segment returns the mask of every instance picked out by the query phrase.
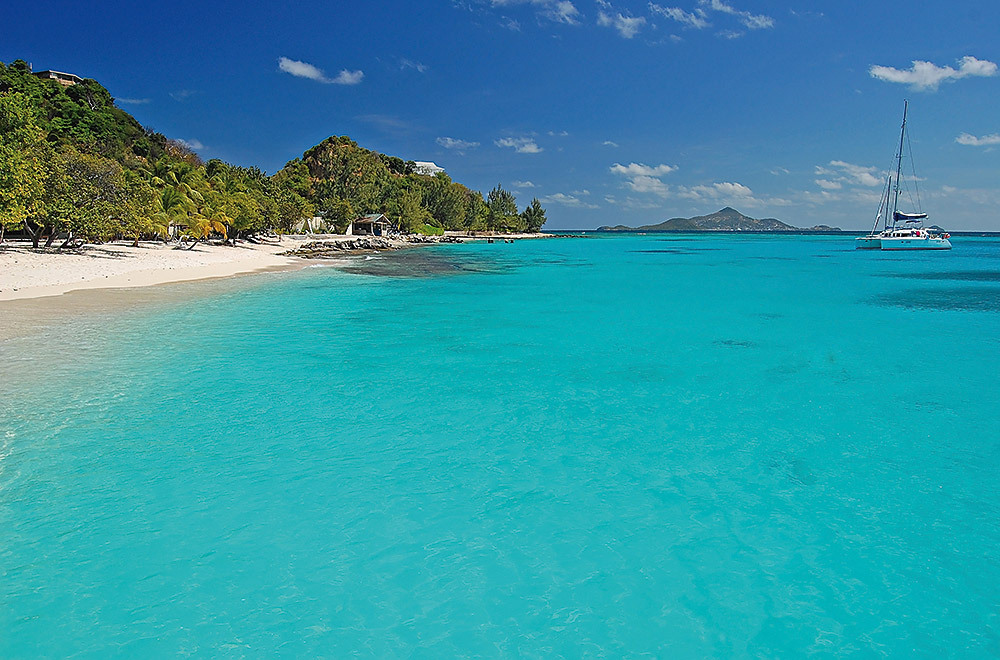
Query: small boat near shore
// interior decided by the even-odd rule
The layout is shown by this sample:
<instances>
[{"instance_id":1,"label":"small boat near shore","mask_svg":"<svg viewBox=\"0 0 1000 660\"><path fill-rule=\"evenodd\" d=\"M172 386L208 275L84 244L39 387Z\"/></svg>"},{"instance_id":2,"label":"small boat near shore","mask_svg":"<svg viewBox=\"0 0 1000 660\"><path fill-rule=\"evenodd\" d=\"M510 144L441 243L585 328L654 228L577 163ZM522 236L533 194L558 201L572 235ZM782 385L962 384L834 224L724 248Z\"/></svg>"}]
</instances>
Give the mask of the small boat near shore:
<instances>
[{"instance_id":1,"label":"small boat near shore","mask_svg":"<svg viewBox=\"0 0 1000 660\"><path fill-rule=\"evenodd\" d=\"M901 187L901 165L906 133L908 102L904 100L904 110L898 150L896 154L896 169L894 181L891 173L886 176L886 183L872 230L866 235L855 239L856 249L897 251L904 250L944 250L951 249L950 235L936 227L923 227L923 220L928 217L926 213L920 212L905 213L898 210ZM889 209L890 197L892 201L891 224ZM881 220L883 225L881 231L876 231ZM919 209L919 193L916 201Z\"/></svg>"}]
</instances>

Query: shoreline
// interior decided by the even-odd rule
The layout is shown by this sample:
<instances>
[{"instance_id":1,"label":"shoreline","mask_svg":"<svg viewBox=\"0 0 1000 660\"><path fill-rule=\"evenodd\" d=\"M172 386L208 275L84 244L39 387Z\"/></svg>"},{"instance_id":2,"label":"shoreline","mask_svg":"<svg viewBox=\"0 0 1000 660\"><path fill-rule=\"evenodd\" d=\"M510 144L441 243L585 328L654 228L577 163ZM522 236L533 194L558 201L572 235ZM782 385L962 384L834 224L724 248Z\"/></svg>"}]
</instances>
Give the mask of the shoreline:
<instances>
[{"instance_id":1,"label":"shoreline","mask_svg":"<svg viewBox=\"0 0 1000 660\"><path fill-rule=\"evenodd\" d=\"M315 242L340 243L358 240L360 236L318 235L289 235L280 240L253 243L245 242L235 247L201 242L192 251L158 243L145 242L136 247L129 243L89 244L78 250L59 252L52 250L34 250L25 242L6 242L0 245L0 304L18 300L51 298L82 290L133 288L229 277L272 271L295 270L308 266L310 261L299 256L282 254ZM478 236L450 231L444 238L459 241L484 241L490 238L544 238L549 234ZM384 239L392 250L437 243L436 236L426 241L412 242L405 239ZM352 252L345 249L342 253L346 257Z\"/></svg>"}]
</instances>

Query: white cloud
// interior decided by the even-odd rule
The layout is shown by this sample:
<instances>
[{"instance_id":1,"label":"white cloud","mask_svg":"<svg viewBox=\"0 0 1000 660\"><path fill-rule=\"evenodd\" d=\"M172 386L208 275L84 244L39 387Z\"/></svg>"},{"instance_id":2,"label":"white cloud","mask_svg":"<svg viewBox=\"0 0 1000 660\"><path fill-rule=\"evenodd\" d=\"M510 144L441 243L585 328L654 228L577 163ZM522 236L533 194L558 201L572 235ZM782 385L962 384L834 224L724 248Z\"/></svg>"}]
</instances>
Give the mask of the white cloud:
<instances>
[{"instance_id":1,"label":"white cloud","mask_svg":"<svg viewBox=\"0 0 1000 660\"><path fill-rule=\"evenodd\" d=\"M611 15L602 11L598 13L597 25L608 27L614 27L623 38L630 39L634 37L641 29L646 22L645 17L636 17L626 16L619 13Z\"/></svg>"},{"instance_id":2,"label":"white cloud","mask_svg":"<svg viewBox=\"0 0 1000 660\"><path fill-rule=\"evenodd\" d=\"M753 200L753 193L750 188L742 184L734 182L717 182L712 184L689 187L680 187L677 193L678 197L696 200L708 199L713 200L733 200L748 201Z\"/></svg>"},{"instance_id":3,"label":"white cloud","mask_svg":"<svg viewBox=\"0 0 1000 660\"><path fill-rule=\"evenodd\" d=\"M186 101L190 97L196 94L197 92L193 90L185 89L184 89L168 93L175 100L181 102Z\"/></svg>"},{"instance_id":4,"label":"white cloud","mask_svg":"<svg viewBox=\"0 0 1000 660\"><path fill-rule=\"evenodd\" d=\"M823 179L816 179L815 181L818 186L823 189L828 190L836 190L842 188L842 183L840 182Z\"/></svg>"},{"instance_id":5,"label":"white cloud","mask_svg":"<svg viewBox=\"0 0 1000 660\"><path fill-rule=\"evenodd\" d=\"M205 147L203 143L196 139L185 140L181 139L177 139L176 141L185 147L193 151L204 149Z\"/></svg>"},{"instance_id":6,"label":"white cloud","mask_svg":"<svg viewBox=\"0 0 1000 660\"><path fill-rule=\"evenodd\" d=\"M547 17L558 22L562 22L570 24L576 24L579 13L573 3L566 0L553 3L546 13Z\"/></svg>"},{"instance_id":7,"label":"white cloud","mask_svg":"<svg viewBox=\"0 0 1000 660\"><path fill-rule=\"evenodd\" d=\"M968 77L990 77L996 75L998 70L997 64L984 60L979 60L974 57L967 56L958 60L958 70L949 66L939 67L930 62L914 60L910 69L901 70L886 66L876 65L871 66L869 70L871 77L887 82L909 84L913 90L936 90L941 82L949 82Z\"/></svg>"},{"instance_id":8,"label":"white cloud","mask_svg":"<svg viewBox=\"0 0 1000 660\"><path fill-rule=\"evenodd\" d=\"M616 163L609 169L613 173L629 177L640 176L660 176L665 175L677 170L678 168L674 166L663 164L655 166L650 166L638 163L631 163L628 165L623 165Z\"/></svg>"},{"instance_id":9,"label":"white cloud","mask_svg":"<svg viewBox=\"0 0 1000 660\"><path fill-rule=\"evenodd\" d=\"M539 199L542 203L563 205L568 207L594 209L599 208L599 206L584 201L575 196L562 193L556 193Z\"/></svg>"},{"instance_id":10,"label":"white cloud","mask_svg":"<svg viewBox=\"0 0 1000 660\"><path fill-rule=\"evenodd\" d=\"M494 7L502 7L526 4L536 7L539 15L552 21L574 25L579 23L579 12L572 2L568 0L491 0L490 4Z\"/></svg>"},{"instance_id":11,"label":"white cloud","mask_svg":"<svg viewBox=\"0 0 1000 660\"><path fill-rule=\"evenodd\" d=\"M362 70L349 71L345 69L340 71L337 77L329 81L335 84L348 85L353 85L358 84L362 81L364 74Z\"/></svg>"},{"instance_id":12,"label":"white cloud","mask_svg":"<svg viewBox=\"0 0 1000 660\"><path fill-rule=\"evenodd\" d=\"M461 152L470 149L477 148L481 144L478 142L468 141L447 137L439 137L435 140L437 144L445 148Z\"/></svg>"},{"instance_id":13,"label":"white cloud","mask_svg":"<svg viewBox=\"0 0 1000 660\"><path fill-rule=\"evenodd\" d=\"M956 138L956 142L960 144L972 146L987 146L1000 144L1000 133L996 133L979 137L967 133L963 133Z\"/></svg>"},{"instance_id":14,"label":"white cloud","mask_svg":"<svg viewBox=\"0 0 1000 660\"><path fill-rule=\"evenodd\" d=\"M400 63L400 68L403 70L410 69L414 69L420 73L424 73L428 70L428 66L422 63L410 60L406 58L401 58Z\"/></svg>"},{"instance_id":15,"label":"white cloud","mask_svg":"<svg viewBox=\"0 0 1000 660\"><path fill-rule=\"evenodd\" d=\"M737 182L716 182L693 186L671 186L663 182L660 176L673 172L678 168L668 165L650 166L642 164L632 163L627 166L615 163L610 169L613 173L625 176L627 180L623 186L636 193L655 195L663 199L676 198L697 201L721 202L753 207L768 205L788 205L787 201L779 198L765 199L758 198L748 186Z\"/></svg>"},{"instance_id":16,"label":"white cloud","mask_svg":"<svg viewBox=\"0 0 1000 660\"><path fill-rule=\"evenodd\" d=\"M609 168L612 173L626 177L628 181L623 185L636 192L654 194L664 197L670 196L670 188L659 177L679 169L675 166L663 164L652 166L634 162L627 165L616 163Z\"/></svg>"},{"instance_id":17,"label":"white cloud","mask_svg":"<svg viewBox=\"0 0 1000 660\"><path fill-rule=\"evenodd\" d=\"M149 104L152 100L149 98L117 98L115 102L131 105L140 105Z\"/></svg>"},{"instance_id":18,"label":"white cloud","mask_svg":"<svg viewBox=\"0 0 1000 660\"><path fill-rule=\"evenodd\" d=\"M569 136L569 132L565 130L558 132L552 131L548 131L548 135L554 137L565 137Z\"/></svg>"},{"instance_id":19,"label":"white cloud","mask_svg":"<svg viewBox=\"0 0 1000 660\"><path fill-rule=\"evenodd\" d=\"M532 138L522 137L506 137L495 141L496 146L503 148L512 148L518 153L541 153L543 149L537 145Z\"/></svg>"},{"instance_id":20,"label":"white cloud","mask_svg":"<svg viewBox=\"0 0 1000 660\"><path fill-rule=\"evenodd\" d=\"M753 14L749 12L736 9L721 0L699 0L699 6L706 7L714 11L723 13L737 17L743 25L749 29L768 29L774 27L774 19L765 15Z\"/></svg>"},{"instance_id":21,"label":"white cloud","mask_svg":"<svg viewBox=\"0 0 1000 660\"><path fill-rule=\"evenodd\" d=\"M326 82L326 77L322 70L309 63L294 60L284 57L279 57L278 61L279 69L296 77L302 77L322 82Z\"/></svg>"},{"instance_id":22,"label":"white cloud","mask_svg":"<svg viewBox=\"0 0 1000 660\"><path fill-rule=\"evenodd\" d=\"M364 76L363 71L359 70L351 71L344 69L334 78L327 77L323 70L309 63L290 59L286 57L279 57L278 62L280 70L291 75L308 79L327 84L355 85L361 82Z\"/></svg>"},{"instance_id":23,"label":"white cloud","mask_svg":"<svg viewBox=\"0 0 1000 660\"><path fill-rule=\"evenodd\" d=\"M841 184L858 185L870 187L882 186L883 178L878 168L853 164L838 160L834 160L828 164L836 169L831 169L821 166L815 167L815 173L828 183L837 182ZM830 185L824 186L817 179L817 184L827 189L831 189Z\"/></svg>"},{"instance_id":24,"label":"white cloud","mask_svg":"<svg viewBox=\"0 0 1000 660\"><path fill-rule=\"evenodd\" d=\"M619 144L615 142L610 140L607 140L602 143L603 146L608 146L614 148L618 148Z\"/></svg>"},{"instance_id":25,"label":"white cloud","mask_svg":"<svg viewBox=\"0 0 1000 660\"><path fill-rule=\"evenodd\" d=\"M652 13L661 15L683 24L685 26L697 29L702 29L711 26L703 9L697 8L692 12L687 12L682 9L674 7L665 7L649 2L649 8Z\"/></svg>"},{"instance_id":26,"label":"white cloud","mask_svg":"<svg viewBox=\"0 0 1000 660\"><path fill-rule=\"evenodd\" d=\"M529 181L512 181L511 183L512 187L519 188L534 188L537 186L533 182Z\"/></svg>"},{"instance_id":27,"label":"white cloud","mask_svg":"<svg viewBox=\"0 0 1000 660\"><path fill-rule=\"evenodd\" d=\"M646 175L637 175L630 178L626 186L635 192L655 194L667 198L670 194L670 190L669 186L659 179L655 177Z\"/></svg>"}]
</instances>

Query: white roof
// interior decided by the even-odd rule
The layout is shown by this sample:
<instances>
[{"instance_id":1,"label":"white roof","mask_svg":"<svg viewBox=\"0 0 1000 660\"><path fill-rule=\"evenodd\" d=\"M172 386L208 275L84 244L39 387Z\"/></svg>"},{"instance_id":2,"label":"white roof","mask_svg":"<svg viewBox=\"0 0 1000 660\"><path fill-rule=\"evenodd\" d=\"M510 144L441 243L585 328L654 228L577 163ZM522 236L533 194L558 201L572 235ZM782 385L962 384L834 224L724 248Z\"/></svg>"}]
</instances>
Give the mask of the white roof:
<instances>
[{"instance_id":1,"label":"white roof","mask_svg":"<svg viewBox=\"0 0 1000 660\"><path fill-rule=\"evenodd\" d=\"M433 175L439 172L445 172L444 168L437 165L433 162L427 161L415 161L415 172L419 174L428 175Z\"/></svg>"}]
</instances>

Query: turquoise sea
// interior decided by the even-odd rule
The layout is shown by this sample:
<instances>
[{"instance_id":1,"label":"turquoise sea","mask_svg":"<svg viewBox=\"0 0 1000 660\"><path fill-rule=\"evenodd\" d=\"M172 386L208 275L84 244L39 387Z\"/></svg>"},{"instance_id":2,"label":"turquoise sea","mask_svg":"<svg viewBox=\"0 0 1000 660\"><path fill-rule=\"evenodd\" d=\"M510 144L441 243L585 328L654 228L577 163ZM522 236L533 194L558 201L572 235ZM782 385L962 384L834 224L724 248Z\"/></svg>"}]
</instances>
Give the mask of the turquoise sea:
<instances>
[{"instance_id":1,"label":"turquoise sea","mask_svg":"<svg viewBox=\"0 0 1000 660\"><path fill-rule=\"evenodd\" d=\"M329 267L163 287L143 305L127 307L125 294L107 294L115 309L83 313L38 335L0 342L0 657L548 657L779 658L822 656L937 658L1000 657L1000 238L955 237L951 253L855 252L850 236L664 235L588 237L420 248L358 261L347 270Z\"/></svg>"}]
</instances>

